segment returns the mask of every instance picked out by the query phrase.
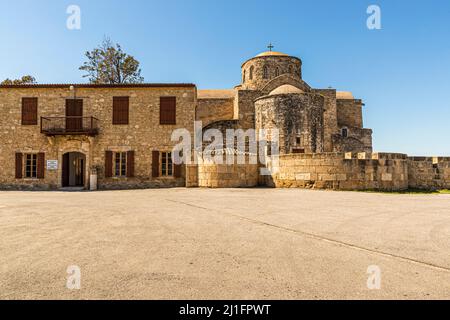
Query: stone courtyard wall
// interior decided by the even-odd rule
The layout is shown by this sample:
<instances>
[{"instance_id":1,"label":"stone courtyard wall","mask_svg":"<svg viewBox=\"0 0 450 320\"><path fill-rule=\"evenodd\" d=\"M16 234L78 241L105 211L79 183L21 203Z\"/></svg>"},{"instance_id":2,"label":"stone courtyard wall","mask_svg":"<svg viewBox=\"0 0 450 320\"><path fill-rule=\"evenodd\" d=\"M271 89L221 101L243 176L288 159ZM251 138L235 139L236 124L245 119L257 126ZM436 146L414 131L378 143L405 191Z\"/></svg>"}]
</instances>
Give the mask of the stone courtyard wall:
<instances>
[{"instance_id":1,"label":"stone courtyard wall","mask_svg":"<svg viewBox=\"0 0 450 320\"><path fill-rule=\"evenodd\" d=\"M317 189L352 190L385 190L389 191L400 190L404 190L408 188L408 167L407 156L403 154L395 154L381 153L377 154L359 153L324 153L320 154L295 154L283 155L279 157L279 170L271 176L266 177L266 185L279 188L289 188L293 187ZM274 163L272 160L272 167Z\"/></svg>"},{"instance_id":2,"label":"stone courtyard wall","mask_svg":"<svg viewBox=\"0 0 450 320\"><path fill-rule=\"evenodd\" d=\"M450 189L450 157L408 157L409 188L424 189Z\"/></svg>"},{"instance_id":3,"label":"stone courtyard wall","mask_svg":"<svg viewBox=\"0 0 450 320\"><path fill-rule=\"evenodd\" d=\"M222 164L217 164L210 161L201 161L198 166L198 187L219 188L241 188L256 187L258 184L259 173L257 164L250 164L247 156L245 164L238 164L235 156L234 159L234 163L229 165L225 162Z\"/></svg>"}]
</instances>

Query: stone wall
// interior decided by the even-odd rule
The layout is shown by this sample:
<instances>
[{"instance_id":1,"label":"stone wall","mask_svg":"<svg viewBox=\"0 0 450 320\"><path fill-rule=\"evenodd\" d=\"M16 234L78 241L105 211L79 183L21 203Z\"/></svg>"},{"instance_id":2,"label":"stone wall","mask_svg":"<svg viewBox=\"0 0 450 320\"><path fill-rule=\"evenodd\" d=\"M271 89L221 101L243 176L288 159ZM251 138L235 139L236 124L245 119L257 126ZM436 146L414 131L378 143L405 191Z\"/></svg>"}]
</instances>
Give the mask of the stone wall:
<instances>
[{"instance_id":1,"label":"stone wall","mask_svg":"<svg viewBox=\"0 0 450 320\"><path fill-rule=\"evenodd\" d=\"M347 128L348 136L344 137L340 134L336 134L332 136L333 152L369 152L369 153L373 151L372 146L372 130L370 129L351 128Z\"/></svg>"},{"instance_id":2,"label":"stone wall","mask_svg":"<svg viewBox=\"0 0 450 320\"><path fill-rule=\"evenodd\" d=\"M237 164L237 158L235 158L234 163L229 165L224 162L223 164L217 164L210 161L202 161L198 166L198 187L219 188L241 188L256 187L258 184L259 173L257 164L250 164L247 157L245 164Z\"/></svg>"},{"instance_id":3,"label":"stone wall","mask_svg":"<svg viewBox=\"0 0 450 320\"><path fill-rule=\"evenodd\" d=\"M296 187L303 188L345 190L403 190L408 188L408 169L407 156L402 154L389 154L381 153L377 154L357 153L323 153L321 154L297 154L283 155L279 157L279 164L275 167L275 163L272 159L270 167L275 170L273 175L266 177L266 184L273 187L284 188Z\"/></svg>"},{"instance_id":4,"label":"stone wall","mask_svg":"<svg viewBox=\"0 0 450 320\"><path fill-rule=\"evenodd\" d=\"M186 187L189 188L197 187L199 186L198 175L199 169L197 164L189 164L187 165L186 166Z\"/></svg>"},{"instance_id":5,"label":"stone wall","mask_svg":"<svg viewBox=\"0 0 450 320\"><path fill-rule=\"evenodd\" d=\"M279 128L279 134L280 153L285 154L292 153L294 149L298 148L307 153L323 152L324 131L323 120L324 97L318 94L304 93L302 94L285 94L271 95L259 98L255 101L256 123L256 129Z\"/></svg>"},{"instance_id":6,"label":"stone wall","mask_svg":"<svg viewBox=\"0 0 450 320\"><path fill-rule=\"evenodd\" d=\"M312 91L319 94L321 94L324 98L324 125L324 145L323 152L333 152L333 145L332 136L338 133L337 118L336 89L316 89Z\"/></svg>"},{"instance_id":7,"label":"stone wall","mask_svg":"<svg viewBox=\"0 0 450 320\"><path fill-rule=\"evenodd\" d=\"M202 125L206 126L213 122L223 120L232 120L234 117L234 99L220 98L216 98L212 99L198 99L196 111L196 121L202 121Z\"/></svg>"},{"instance_id":8,"label":"stone wall","mask_svg":"<svg viewBox=\"0 0 450 320\"><path fill-rule=\"evenodd\" d=\"M184 177L180 179L168 178L152 178L152 151L171 151L176 143L171 141L171 135L174 129L187 127L192 133L195 118L196 88L192 85L185 86L125 87L77 87L75 93L77 98L83 99L83 115L99 118L100 133L97 137L77 136L69 136L47 137L40 132L40 125L26 126L21 125L21 101L23 97L38 97L38 117L65 116L65 100L74 98L74 93L67 87L0 88L0 109L4 110L0 125L0 168L0 184L2 188L25 188L30 187L48 189L60 188L62 184L62 157L65 152L80 152L86 155L86 173L85 186L89 185L89 173L91 168L96 167L99 171L98 181L99 187L111 189L162 186L184 186ZM51 171L45 170L45 179L15 179L15 152L26 153L44 152L46 160L58 160L59 170ZM125 152L133 150L135 154L135 178L104 178L105 152L107 151ZM159 125L159 105L161 96L175 96L177 100L177 125ZM129 125L112 125L112 102L114 96L130 96Z\"/></svg>"},{"instance_id":9,"label":"stone wall","mask_svg":"<svg viewBox=\"0 0 450 320\"><path fill-rule=\"evenodd\" d=\"M261 91L245 90L238 90L237 95L235 100L234 113L234 119L239 120L239 128L246 130L255 128L255 106L254 102L257 98L261 96Z\"/></svg>"},{"instance_id":10,"label":"stone wall","mask_svg":"<svg viewBox=\"0 0 450 320\"><path fill-rule=\"evenodd\" d=\"M258 56L260 57L255 57L245 62L242 66L242 89L258 90L262 89L268 82L277 77L276 73L278 69L278 77L284 74L288 74L298 80L302 80L302 72L301 70L302 64L301 60L295 57L285 56ZM266 67L268 71L268 76L264 79L264 67ZM253 66L253 78L250 80L250 71ZM245 79L243 78L245 73Z\"/></svg>"},{"instance_id":11,"label":"stone wall","mask_svg":"<svg viewBox=\"0 0 450 320\"><path fill-rule=\"evenodd\" d=\"M362 111L362 101L354 99L349 99L345 100L337 100L337 121L339 129L343 127L350 127L363 128Z\"/></svg>"},{"instance_id":12,"label":"stone wall","mask_svg":"<svg viewBox=\"0 0 450 320\"><path fill-rule=\"evenodd\" d=\"M450 189L450 157L408 157L409 187L419 189Z\"/></svg>"}]
</instances>

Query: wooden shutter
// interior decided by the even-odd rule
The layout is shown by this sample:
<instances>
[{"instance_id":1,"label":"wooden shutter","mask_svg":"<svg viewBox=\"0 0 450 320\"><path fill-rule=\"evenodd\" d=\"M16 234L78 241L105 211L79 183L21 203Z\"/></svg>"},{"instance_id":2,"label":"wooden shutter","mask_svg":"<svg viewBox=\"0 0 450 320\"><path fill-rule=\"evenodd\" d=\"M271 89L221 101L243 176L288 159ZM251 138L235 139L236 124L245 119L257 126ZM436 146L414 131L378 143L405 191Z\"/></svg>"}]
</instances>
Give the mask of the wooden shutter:
<instances>
[{"instance_id":1,"label":"wooden shutter","mask_svg":"<svg viewBox=\"0 0 450 320\"><path fill-rule=\"evenodd\" d=\"M128 125L129 123L129 97L113 97L113 124L116 125Z\"/></svg>"},{"instance_id":2,"label":"wooden shutter","mask_svg":"<svg viewBox=\"0 0 450 320\"><path fill-rule=\"evenodd\" d=\"M15 156L15 178L18 179L22 179L23 175L23 154L21 153L16 153Z\"/></svg>"},{"instance_id":3,"label":"wooden shutter","mask_svg":"<svg viewBox=\"0 0 450 320\"><path fill-rule=\"evenodd\" d=\"M23 98L22 101L22 125L37 125L38 123L37 117L38 107L38 99L36 98Z\"/></svg>"},{"instance_id":4,"label":"wooden shutter","mask_svg":"<svg viewBox=\"0 0 450 320\"><path fill-rule=\"evenodd\" d=\"M181 174L182 166L181 164L179 165L174 164L174 177L177 178L181 178Z\"/></svg>"},{"instance_id":5,"label":"wooden shutter","mask_svg":"<svg viewBox=\"0 0 450 320\"><path fill-rule=\"evenodd\" d=\"M159 151L153 151L152 154L152 177L154 178L159 177L159 159L160 155Z\"/></svg>"},{"instance_id":6,"label":"wooden shutter","mask_svg":"<svg viewBox=\"0 0 450 320\"><path fill-rule=\"evenodd\" d=\"M37 178L40 179L44 179L45 175L45 154L43 153L38 153L37 158Z\"/></svg>"},{"instance_id":7,"label":"wooden shutter","mask_svg":"<svg viewBox=\"0 0 450 320\"><path fill-rule=\"evenodd\" d=\"M163 125L175 125L176 123L176 97L161 97L160 100L160 124Z\"/></svg>"},{"instance_id":8,"label":"wooden shutter","mask_svg":"<svg viewBox=\"0 0 450 320\"><path fill-rule=\"evenodd\" d=\"M113 173L113 152L111 151L106 151L105 154L105 178L109 178L112 177Z\"/></svg>"},{"instance_id":9,"label":"wooden shutter","mask_svg":"<svg viewBox=\"0 0 450 320\"><path fill-rule=\"evenodd\" d=\"M127 154L127 177L134 177L134 171L135 165L134 167L135 157L135 152L133 151L128 151Z\"/></svg>"}]
</instances>

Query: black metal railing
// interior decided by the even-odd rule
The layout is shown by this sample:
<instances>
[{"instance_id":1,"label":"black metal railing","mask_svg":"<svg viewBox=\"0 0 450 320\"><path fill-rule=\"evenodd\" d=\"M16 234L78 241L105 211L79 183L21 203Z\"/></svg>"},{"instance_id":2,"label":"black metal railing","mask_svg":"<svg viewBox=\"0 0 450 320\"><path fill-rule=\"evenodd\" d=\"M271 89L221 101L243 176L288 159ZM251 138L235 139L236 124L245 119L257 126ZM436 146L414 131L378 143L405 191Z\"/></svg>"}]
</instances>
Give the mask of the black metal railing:
<instances>
[{"instance_id":1,"label":"black metal railing","mask_svg":"<svg viewBox=\"0 0 450 320\"><path fill-rule=\"evenodd\" d=\"M93 136L98 135L99 131L98 123L98 119L94 117L84 117L71 116L67 117L41 117L41 133L45 134L49 136L62 135L86 135Z\"/></svg>"}]
</instances>

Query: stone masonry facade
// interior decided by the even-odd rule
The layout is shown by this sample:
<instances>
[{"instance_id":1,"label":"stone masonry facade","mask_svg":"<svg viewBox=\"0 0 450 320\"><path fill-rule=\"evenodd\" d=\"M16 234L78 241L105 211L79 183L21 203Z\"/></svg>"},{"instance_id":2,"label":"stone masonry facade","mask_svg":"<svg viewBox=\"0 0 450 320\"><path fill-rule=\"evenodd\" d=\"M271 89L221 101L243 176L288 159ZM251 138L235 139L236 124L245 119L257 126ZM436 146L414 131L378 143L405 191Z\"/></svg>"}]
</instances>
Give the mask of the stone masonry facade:
<instances>
[{"instance_id":1,"label":"stone masonry facade","mask_svg":"<svg viewBox=\"0 0 450 320\"><path fill-rule=\"evenodd\" d=\"M450 157L409 157L403 154L374 153L372 146L372 130L363 127L363 100L354 98L352 93L311 87L303 79L301 59L278 52L267 51L247 60L241 67L241 83L232 89L210 90L198 90L194 84L126 84L118 85L66 84L12 85L0 86L0 110L4 111L0 123L0 189L39 189L54 190L70 187L89 189L118 189L168 187L254 187L259 185L283 188L289 187L344 190L402 190L410 188L431 189L450 188ZM267 152L254 156L266 158L270 174L261 175L262 164L233 162L225 164L217 164L203 159L201 150L191 148L193 163L178 165L173 162L173 148L180 141L171 141L175 129L187 129L193 142L196 122L202 121L202 134L212 128L226 135L229 129L246 131L254 128L255 138L264 129L279 129L279 154L277 158ZM209 144L203 142L201 149Z\"/></svg>"},{"instance_id":2,"label":"stone masonry facade","mask_svg":"<svg viewBox=\"0 0 450 320\"><path fill-rule=\"evenodd\" d=\"M171 141L172 130L179 128L192 129L195 118L196 86L184 85L103 86L87 85L72 86L72 91L69 85L41 85L10 87L0 87L0 109L4 111L0 126L0 138L1 144L0 161L1 167L0 188L41 189L58 189L62 187L63 163L63 155L67 153L79 153L84 155L82 187L88 188L91 173L96 172L98 177L98 187L104 189L140 188L166 186L185 186L184 171L177 176L152 176L153 151L170 152L176 143ZM48 117L57 120L66 114L66 100L79 99L83 101L83 116L98 118L98 135L78 134L57 135L49 136L41 133L41 117ZM134 152L133 176L126 175L105 177L105 155L108 150L114 154ZM25 155L43 153L45 157L44 178L26 177L26 163ZM176 123L171 125L160 125L160 97L173 97L176 102ZM128 124L113 124L113 97L127 97L129 101L129 116ZM37 113L39 121L34 125L22 125L22 99L29 97L37 98ZM16 179L17 165L15 159L15 154L23 154L22 178ZM48 160L56 160L57 168L49 170L46 165Z\"/></svg>"}]
</instances>

